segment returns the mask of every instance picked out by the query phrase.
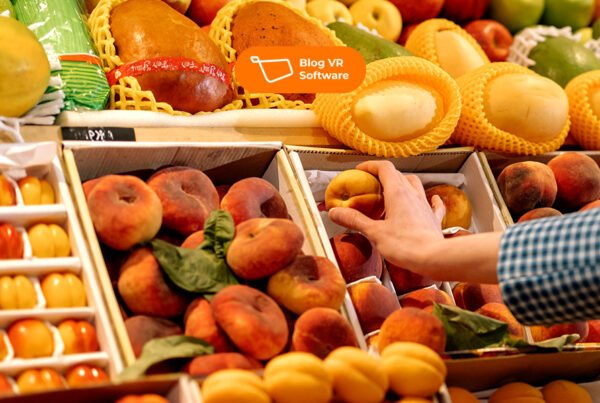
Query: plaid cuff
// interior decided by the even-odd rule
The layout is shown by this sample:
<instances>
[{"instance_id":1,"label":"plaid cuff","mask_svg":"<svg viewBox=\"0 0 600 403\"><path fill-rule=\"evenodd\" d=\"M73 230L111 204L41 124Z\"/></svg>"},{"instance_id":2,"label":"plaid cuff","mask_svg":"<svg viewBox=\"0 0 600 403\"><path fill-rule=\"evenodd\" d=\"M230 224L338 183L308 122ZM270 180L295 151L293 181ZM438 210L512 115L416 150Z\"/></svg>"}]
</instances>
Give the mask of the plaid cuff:
<instances>
[{"instance_id":1,"label":"plaid cuff","mask_svg":"<svg viewBox=\"0 0 600 403\"><path fill-rule=\"evenodd\" d=\"M526 325L559 323L600 318L600 209L594 209L589 211L562 216L535 220L510 227L503 235L501 242L498 265L498 277L504 300L506 304L519 322Z\"/></svg>"}]
</instances>

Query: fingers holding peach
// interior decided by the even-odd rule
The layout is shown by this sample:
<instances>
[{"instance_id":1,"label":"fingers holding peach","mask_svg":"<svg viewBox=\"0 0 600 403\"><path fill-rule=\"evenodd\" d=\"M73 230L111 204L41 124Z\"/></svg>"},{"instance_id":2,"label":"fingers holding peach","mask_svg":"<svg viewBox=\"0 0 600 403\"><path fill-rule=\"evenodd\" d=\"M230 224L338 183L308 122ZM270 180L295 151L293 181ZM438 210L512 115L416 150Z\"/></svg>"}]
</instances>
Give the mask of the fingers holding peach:
<instances>
[{"instance_id":1,"label":"fingers holding peach","mask_svg":"<svg viewBox=\"0 0 600 403\"><path fill-rule=\"evenodd\" d=\"M374 176L364 171L356 169L351 169L342 172L332 179L327 188L325 194L325 201L326 209L328 210L334 207L347 207L355 209L361 212L371 219L379 219L383 215L384 209L383 189L378 179Z\"/></svg>"}]
</instances>

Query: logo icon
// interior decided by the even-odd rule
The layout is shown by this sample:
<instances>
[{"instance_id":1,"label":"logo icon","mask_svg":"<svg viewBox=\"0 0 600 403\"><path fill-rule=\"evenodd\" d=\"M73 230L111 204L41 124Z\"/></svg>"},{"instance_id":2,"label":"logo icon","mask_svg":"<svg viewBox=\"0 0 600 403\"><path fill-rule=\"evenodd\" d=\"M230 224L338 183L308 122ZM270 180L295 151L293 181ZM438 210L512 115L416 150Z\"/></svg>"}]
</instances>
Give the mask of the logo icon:
<instances>
[{"instance_id":1,"label":"logo icon","mask_svg":"<svg viewBox=\"0 0 600 403\"><path fill-rule=\"evenodd\" d=\"M290 59L263 59L261 60L259 56L254 55L250 57L250 61L254 64L258 64L264 78L267 83L271 84L292 76L294 73L292 65ZM271 74L268 73L269 67L277 67L271 69Z\"/></svg>"}]
</instances>

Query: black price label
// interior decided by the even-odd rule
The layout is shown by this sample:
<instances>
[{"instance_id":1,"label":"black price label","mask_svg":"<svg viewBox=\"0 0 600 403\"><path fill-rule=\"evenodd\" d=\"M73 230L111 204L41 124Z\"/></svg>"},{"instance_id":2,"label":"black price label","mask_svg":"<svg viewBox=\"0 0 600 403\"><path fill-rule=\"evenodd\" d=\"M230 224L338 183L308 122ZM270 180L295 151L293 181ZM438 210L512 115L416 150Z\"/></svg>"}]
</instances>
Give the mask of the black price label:
<instances>
[{"instance_id":1,"label":"black price label","mask_svg":"<svg viewBox=\"0 0 600 403\"><path fill-rule=\"evenodd\" d=\"M98 142L115 141L136 141L134 129L132 128L106 127L62 127L62 136L63 140L82 141L94 141Z\"/></svg>"}]
</instances>

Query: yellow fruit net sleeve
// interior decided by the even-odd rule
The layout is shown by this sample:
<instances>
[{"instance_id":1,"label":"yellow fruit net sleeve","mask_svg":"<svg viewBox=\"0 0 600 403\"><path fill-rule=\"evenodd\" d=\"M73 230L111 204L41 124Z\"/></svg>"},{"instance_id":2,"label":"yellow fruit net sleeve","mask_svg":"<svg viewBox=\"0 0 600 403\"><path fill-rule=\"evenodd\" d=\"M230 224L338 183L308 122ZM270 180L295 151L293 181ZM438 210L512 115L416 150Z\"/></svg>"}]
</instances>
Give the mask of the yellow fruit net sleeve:
<instances>
[{"instance_id":1,"label":"yellow fruit net sleeve","mask_svg":"<svg viewBox=\"0 0 600 403\"><path fill-rule=\"evenodd\" d=\"M600 150L600 118L594 111L592 107L592 98L594 94L600 92L600 70L595 70L580 75L569 82L565 90L569 99L569 111L572 124L570 133L580 146L588 150Z\"/></svg>"},{"instance_id":2,"label":"yellow fruit net sleeve","mask_svg":"<svg viewBox=\"0 0 600 403\"><path fill-rule=\"evenodd\" d=\"M133 77L122 77L110 89L109 107L113 109L128 110L146 110L164 112L173 115L191 115L187 112L175 110L171 105L165 102L158 102L151 91L142 90L137 79ZM112 35L110 24L110 14L113 8L128 0L101 0L89 17L88 24L105 72L107 73L113 69L124 64L118 55L116 50L114 37ZM234 110L243 108L242 100L237 99L229 104L214 111ZM197 114L203 114L211 112L200 112Z\"/></svg>"}]
</instances>

